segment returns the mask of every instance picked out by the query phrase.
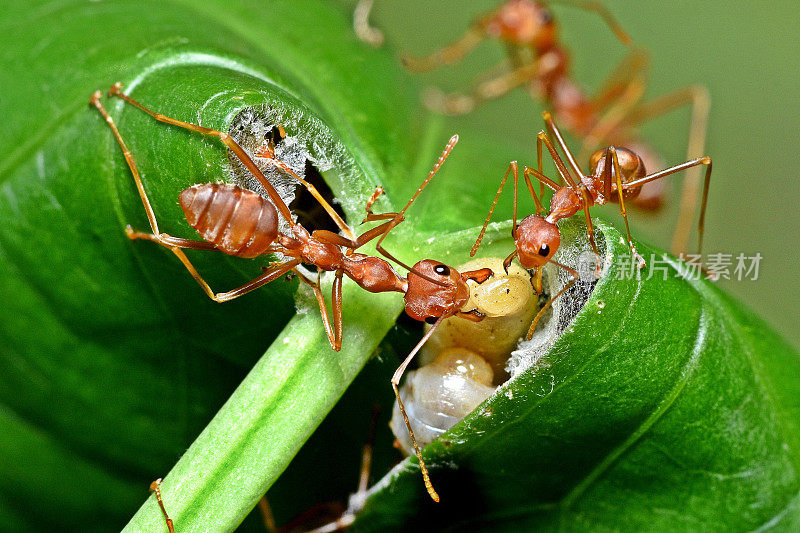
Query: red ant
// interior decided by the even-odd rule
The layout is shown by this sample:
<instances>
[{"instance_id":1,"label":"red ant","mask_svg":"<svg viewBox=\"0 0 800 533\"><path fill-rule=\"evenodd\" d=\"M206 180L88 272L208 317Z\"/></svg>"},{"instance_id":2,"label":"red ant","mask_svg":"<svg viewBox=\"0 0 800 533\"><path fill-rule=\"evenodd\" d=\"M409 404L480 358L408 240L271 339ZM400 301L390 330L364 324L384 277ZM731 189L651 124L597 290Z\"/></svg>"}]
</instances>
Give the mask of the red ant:
<instances>
[{"instance_id":1,"label":"red ant","mask_svg":"<svg viewBox=\"0 0 800 533\"><path fill-rule=\"evenodd\" d=\"M435 260L423 259L410 268L389 254L381 245L388 233L405 219L403 215L435 175L458 140L454 135L423 182L402 210L395 213L374 214L370 208L383 191L379 186L366 204L367 215L363 222L386 221L356 237L313 186L302 179L288 167L273 158L271 162L301 182L325 207L347 237L325 230L308 231L293 219L289 209L275 189L245 151L226 133L174 119L153 111L121 92L122 84L116 83L109 92L147 113L156 120L218 138L231 150L264 187L272 203L255 192L230 184L209 183L194 185L180 192L180 203L188 222L202 235L203 241L174 237L160 231L135 162L115 124L100 102L101 91L94 92L90 101L106 120L123 152L134 179L151 226L152 234L138 232L127 226L126 233L130 239L146 239L165 246L176 255L210 298L218 302L231 301L292 271L313 289L319 305L325 329L333 350L340 351L342 340L342 282L344 274L367 291L375 293L391 291L404 293L405 312L414 319L435 325L399 367L392 378L392 386L399 402L398 385L404 371L417 352L443 319L456 315L478 322L484 316L476 311L460 311L469 298L468 279L481 283L492 275L490 268L462 273ZM250 258L278 251L289 259L265 268L263 273L249 282L228 292L214 293L184 254L183 249L214 250L238 257ZM296 268L302 263L314 265L321 270L335 272L332 292L333 322L331 326L319 279L314 283ZM376 250L410 271L407 278L400 277L386 260L354 252L377 237ZM434 500L438 500L406 416L406 423L412 438L428 492ZM288 233L280 233L276 208L289 225ZM268 156L271 150L267 149L259 155Z\"/></svg>"},{"instance_id":2,"label":"red ant","mask_svg":"<svg viewBox=\"0 0 800 533\"><path fill-rule=\"evenodd\" d=\"M530 0L509 0L492 12L479 18L460 39L420 60L406 55L402 58L406 67L413 72L426 72L460 60L484 39L491 38L499 40L505 45L513 70L493 79L480 83L471 95L444 95L437 92L430 92L425 102L433 109L448 114L461 114L469 112L486 100L497 98L524 84L531 96L547 105L566 128L584 141L577 159L583 161L600 146L612 144L632 148L651 168L662 166L660 158L651 147L641 141L636 130L638 125L689 103L692 109L686 159L694 158L704 151L709 102L707 90L701 86L688 86L647 102L641 102L646 85L647 53L636 49L625 58L594 97L589 97L570 76L569 54L559 43L555 20L544 3ZM692 173L684 183L676 229L673 238L672 249L676 254L685 251L691 226L680 221L693 219L699 174ZM655 211L663 204L663 183L648 184L633 203L642 210ZM632 40L600 3L579 1L567 3L599 13L619 39L628 46Z\"/></svg>"},{"instance_id":3,"label":"red ant","mask_svg":"<svg viewBox=\"0 0 800 533\"><path fill-rule=\"evenodd\" d=\"M506 270L516 256L524 268L538 271L532 280L537 291L541 293L541 267L550 262L568 271L573 277L537 314L527 334L527 339L531 338L538 322L545 310L579 278L576 271L553 260L561 239L557 221L570 217L583 209L586 222L588 237L598 261L597 274L601 268L589 207L618 201L625 224L628 242L632 254L642 268L645 263L633 244L629 228L625 203L639 195L642 185L699 165L706 165L700 216L698 224L698 254L702 248L705 214L713 160L707 156L695 159L649 174L641 157L629 149L611 146L597 151L590 158L591 172L586 176L577 164L550 113L545 111L543 117L547 127L564 153L571 169L578 178L576 182L545 131L540 131L537 137L538 170L524 166L523 177L536 206L536 214L529 215L517 224L518 165L516 161L511 162L501 182L485 222L469 255L474 256L482 240L509 173L513 174L514 191L512 236L515 242L515 250L503 261ZM567 185L556 183L542 173L542 143L546 146L556 166L559 176ZM529 176L537 178L540 183L553 191L548 216L542 216L544 209Z\"/></svg>"}]
</instances>

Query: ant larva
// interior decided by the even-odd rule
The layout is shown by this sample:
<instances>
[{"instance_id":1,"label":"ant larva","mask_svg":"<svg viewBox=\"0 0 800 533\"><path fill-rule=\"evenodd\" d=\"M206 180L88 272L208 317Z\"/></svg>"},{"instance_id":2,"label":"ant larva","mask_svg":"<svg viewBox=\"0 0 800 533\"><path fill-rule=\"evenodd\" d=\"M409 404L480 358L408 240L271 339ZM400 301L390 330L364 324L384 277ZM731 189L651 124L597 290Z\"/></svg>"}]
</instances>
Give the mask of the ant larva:
<instances>
[{"instance_id":1,"label":"ant larva","mask_svg":"<svg viewBox=\"0 0 800 533\"><path fill-rule=\"evenodd\" d=\"M517 223L518 163L511 162L503 177L484 224L470 254L474 256L482 240L509 173L513 174L514 191L512 236L515 242L515 250L503 261L506 268L516 257L524 268L536 270L537 289L540 289L541 269L546 263L552 263L570 273L573 279L551 298L534 319L526 338L530 339L540 318L553 301L566 291L579 277L575 270L552 259L559 248L561 237L557 222L584 211L588 237L597 260L597 275L601 265L589 207L617 201L625 223L627 238L631 253L641 269L645 263L633 244L628 223L625 202L638 194L642 185L699 165L706 165L700 215L698 226L698 255L702 249L704 222L713 160L707 156L695 159L649 174L641 158L629 149L611 146L595 152L590 158L591 172L586 176L577 164L550 113L545 111L543 116L546 126L564 153L572 171L578 178L577 183L545 131L540 131L537 137L538 170L525 166L522 174L536 206L536 213L529 215ZM542 173L542 143L547 148L565 185L558 184ZM553 191L549 214L543 217L544 209L531 181L531 175Z\"/></svg>"},{"instance_id":2,"label":"ant larva","mask_svg":"<svg viewBox=\"0 0 800 533\"><path fill-rule=\"evenodd\" d=\"M417 439L421 445L427 445L457 423L491 395L498 386L510 378L505 368L512 351L517 347L519 339L527 333L530 324L539 306L527 271L513 263L506 273L501 257L481 257L458 267L468 269L479 267L491 268L495 274L491 279L481 284L472 284L469 306L473 306L486 317L479 323L465 321L458 317L449 317L426 344L418 370L409 373L401 389L412 424L417 430ZM400 418L399 405L395 404L391 425L399 446L406 454L412 453L411 444L404 431L400 431Z\"/></svg>"},{"instance_id":3,"label":"ant larva","mask_svg":"<svg viewBox=\"0 0 800 533\"><path fill-rule=\"evenodd\" d=\"M397 369L391 381L395 395L404 413L398 390L399 382L405 369L430 335L446 317L459 316L478 322L484 317L476 311L461 311L469 298L468 279L482 283L492 275L490 268L461 273L436 260L423 259L411 267L396 259L381 246L390 231L405 220L404 214L435 175L459 139L453 136L421 185L400 212L374 214L371 206L384 191L379 186L367 202L364 222L383 221L379 225L356 237L345 223L313 187L280 161L269 160L302 183L326 208L346 237L326 230L308 231L293 219L289 209L275 189L246 153L228 134L168 117L153 111L121 92L122 84L116 83L109 92L143 111L156 120L218 138L235 154L266 190L271 202L254 192L229 184L208 183L195 185L181 191L180 202L188 222L201 234L203 241L180 238L161 233L134 160L115 124L100 102L101 91L94 92L90 101L106 120L123 152L134 179L152 230L151 234L136 232L129 225L125 230L129 238L150 240L167 248L175 254L212 300L222 302L236 298L291 272L312 287L319 305L324 325L331 347L338 351L341 347L343 331L342 316L342 282L344 274L369 292L400 292L404 294L405 311L411 318L433 324L432 328ZM215 294L184 254L183 249L214 250L245 259L280 251L287 259L265 268L263 274L231 291ZM335 272L332 293L334 322L331 326L319 278L314 283L296 268L302 263L311 264L322 270ZM383 259L354 252L377 237L376 248L384 256L409 270L407 278L403 278ZM426 487L432 499L439 501L417 445L415 449ZM289 233L280 233L278 225L278 211L289 225ZM415 442L412 428L407 424L411 439Z\"/></svg>"},{"instance_id":4,"label":"ant larva","mask_svg":"<svg viewBox=\"0 0 800 533\"><path fill-rule=\"evenodd\" d=\"M403 56L404 65L413 72L426 72L460 60L484 39L496 39L505 45L512 71L480 83L472 93L445 95L437 91L429 92L425 102L431 109L448 114L466 114L485 101L497 98L520 86L525 86L532 97L549 107L566 129L583 141L577 159L584 162L598 147L610 145L627 147L638 154L648 167L657 168L664 164L654 149L640 139L637 129L639 125L687 105L691 108L690 124L686 159L696 158L703 153L710 105L708 92L703 86L693 85L678 89L648 101L643 101L647 80L648 54L642 49L636 49L629 53L607 79L594 96L589 96L571 76L569 54L559 40L556 23L545 2L529 0L508 0L490 13L479 18L461 38L421 59ZM692 172L684 182L679 205L678 223L673 233L672 250L676 253L685 252L691 229L687 222L695 216L698 175ZM664 189L662 182L648 183L631 203L642 210L655 212L663 205ZM572 6L598 12L620 41L628 46L633 41L601 3L592 1L569 1Z\"/></svg>"}]
</instances>

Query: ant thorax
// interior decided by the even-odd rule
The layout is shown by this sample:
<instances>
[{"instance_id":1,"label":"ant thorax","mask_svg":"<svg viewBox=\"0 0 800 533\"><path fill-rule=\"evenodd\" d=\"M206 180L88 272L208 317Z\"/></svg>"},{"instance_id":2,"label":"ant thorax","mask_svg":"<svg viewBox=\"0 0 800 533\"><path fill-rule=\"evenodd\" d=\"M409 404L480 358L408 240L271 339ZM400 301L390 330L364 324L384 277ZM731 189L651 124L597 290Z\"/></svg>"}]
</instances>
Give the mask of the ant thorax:
<instances>
[{"instance_id":1,"label":"ant thorax","mask_svg":"<svg viewBox=\"0 0 800 533\"><path fill-rule=\"evenodd\" d=\"M550 203L550 213L547 217L547 222L554 223L559 220L570 217L579 211L583 206L582 198L578 191L569 187L563 187L553 194Z\"/></svg>"}]
</instances>

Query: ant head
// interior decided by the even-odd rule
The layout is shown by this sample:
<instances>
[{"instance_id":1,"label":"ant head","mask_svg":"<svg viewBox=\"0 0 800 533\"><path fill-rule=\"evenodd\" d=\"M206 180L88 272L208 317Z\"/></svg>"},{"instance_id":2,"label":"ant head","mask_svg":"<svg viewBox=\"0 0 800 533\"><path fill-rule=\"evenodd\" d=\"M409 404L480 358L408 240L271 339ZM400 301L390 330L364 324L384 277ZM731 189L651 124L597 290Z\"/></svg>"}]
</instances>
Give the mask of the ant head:
<instances>
[{"instance_id":1,"label":"ant head","mask_svg":"<svg viewBox=\"0 0 800 533\"><path fill-rule=\"evenodd\" d=\"M530 0L510 0L505 3L485 21L485 27L487 34L512 44L532 46L540 51L553 47L557 38L555 21L548 8L543 4Z\"/></svg>"},{"instance_id":2,"label":"ant head","mask_svg":"<svg viewBox=\"0 0 800 533\"><path fill-rule=\"evenodd\" d=\"M434 260L426 259L416 263L408 275L408 287L404 297L406 314L417 320L433 323L440 317L452 315L459 311L469 298L469 290L463 277L457 270ZM416 273L422 274L432 279L440 281L442 285L430 281Z\"/></svg>"},{"instance_id":3,"label":"ant head","mask_svg":"<svg viewBox=\"0 0 800 533\"><path fill-rule=\"evenodd\" d=\"M556 225L537 215L529 215L521 221L515 229L513 234L518 254L518 260L524 268L529 269L542 266L552 259L560 245L560 231Z\"/></svg>"},{"instance_id":4,"label":"ant head","mask_svg":"<svg viewBox=\"0 0 800 533\"><path fill-rule=\"evenodd\" d=\"M622 184L645 177L647 173L643 160L637 153L627 148L619 147L615 147L616 152L620 167ZM595 178L596 177L602 176L605 170L606 164L613 164L608 156L608 147L597 151L593 153L590 159L590 167ZM635 198L639 193L641 189L637 186L636 188L626 189L624 197L626 200ZM617 201L616 183L612 183L613 189L612 197L608 200Z\"/></svg>"}]
</instances>

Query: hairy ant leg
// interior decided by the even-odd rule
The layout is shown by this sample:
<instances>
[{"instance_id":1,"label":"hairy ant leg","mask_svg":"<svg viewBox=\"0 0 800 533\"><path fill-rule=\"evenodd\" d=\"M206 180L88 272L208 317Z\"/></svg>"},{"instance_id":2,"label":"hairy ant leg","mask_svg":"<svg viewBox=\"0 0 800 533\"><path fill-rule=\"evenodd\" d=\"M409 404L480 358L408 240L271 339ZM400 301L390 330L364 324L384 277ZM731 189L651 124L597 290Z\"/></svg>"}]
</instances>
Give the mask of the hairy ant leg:
<instances>
[{"instance_id":1,"label":"hairy ant leg","mask_svg":"<svg viewBox=\"0 0 800 533\"><path fill-rule=\"evenodd\" d=\"M565 265L551 259L549 262L567 271L572 276L572 280L567 283L552 297L548 301L539 311L533 320L526 336L526 340L532 339L534 332L539 321L549 307L550 308L556 299L566 292L579 278L577 271Z\"/></svg>"},{"instance_id":2,"label":"hairy ant leg","mask_svg":"<svg viewBox=\"0 0 800 533\"><path fill-rule=\"evenodd\" d=\"M706 169L703 182L703 189L700 213L700 217L698 223L698 255L702 250L704 231L704 224L712 166L712 158L705 156L653 173L638 180L628 182L623 185L624 190L629 190L649 182L657 180L680 171L690 169L699 165L706 165Z\"/></svg>"},{"instance_id":3,"label":"hairy ant leg","mask_svg":"<svg viewBox=\"0 0 800 533\"><path fill-rule=\"evenodd\" d=\"M710 104L710 97L707 89L699 85L692 85L671 92L642 104L629 115L624 126L628 123L633 125L642 123L663 115L675 109L689 105L691 110L690 115L690 125L686 155L687 161L699 157L705 150ZM700 168L688 170L681 193L679 204L677 221L671 244L671 251L677 255L686 252L692 222L697 206L697 197L700 180Z\"/></svg>"}]
</instances>

